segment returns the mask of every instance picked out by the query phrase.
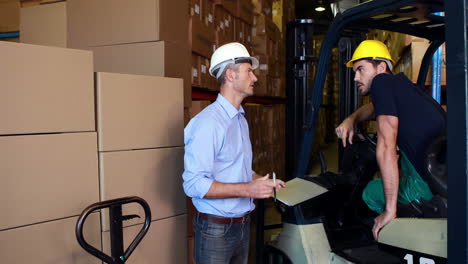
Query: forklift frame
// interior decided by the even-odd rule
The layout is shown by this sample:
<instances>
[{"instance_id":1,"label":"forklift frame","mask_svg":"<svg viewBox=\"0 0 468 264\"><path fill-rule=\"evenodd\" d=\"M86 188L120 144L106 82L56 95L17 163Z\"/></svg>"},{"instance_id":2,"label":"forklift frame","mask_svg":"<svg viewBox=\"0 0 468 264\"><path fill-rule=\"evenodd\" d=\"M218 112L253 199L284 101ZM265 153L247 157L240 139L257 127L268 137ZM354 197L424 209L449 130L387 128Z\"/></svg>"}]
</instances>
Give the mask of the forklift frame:
<instances>
[{"instance_id":1,"label":"forklift frame","mask_svg":"<svg viewBox=\"0 0 468 264\"><path fill-rule=\"evenodd\" d=\"M428 39L432 42L423 59L417 85L423 84L426 78L431 58L435 50L445 41L446 45L447 75L447 132L448 138L447 149L448 187L451 191L449 195L449 208L448 213L450 220L448 227L448 257L452 263L468 263L468 239L467 228L468 198L467 194L468 164L468 144L467 125L468 97L467 54L468 50L467 43L467 0L456 1L450 0L374 0L359 5L348 10L336 17L330 26L321 47L314 79L312 93L307 101L307 110L303 127L303 134L298 157L293 177L305 178L318 118L318 113L322 99L324 84L332 49L339 38L340 34L349 28L356 30L366 31L371 28L385 30L407 34ZM426 23L412 24L417 18L405 20L393 20L397 17L392 11L396 13L410 13L414 11L410 6L418 6L420 10L425 10L428 19ZM437 16L431 14L445 11L446 16ZM391 17L375 17L387 13L392 13Z\"/></svg>"}]
</instances>

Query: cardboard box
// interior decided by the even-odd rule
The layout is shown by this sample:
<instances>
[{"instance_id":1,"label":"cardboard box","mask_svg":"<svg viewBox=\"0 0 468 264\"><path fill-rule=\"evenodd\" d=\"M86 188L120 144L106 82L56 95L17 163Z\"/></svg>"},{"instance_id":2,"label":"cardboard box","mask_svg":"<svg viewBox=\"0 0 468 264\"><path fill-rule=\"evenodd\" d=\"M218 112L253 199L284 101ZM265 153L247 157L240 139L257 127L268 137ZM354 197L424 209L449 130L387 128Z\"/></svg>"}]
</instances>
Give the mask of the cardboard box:
<instances>
[{"instance_id":1,"label":"cardboard box","mask_svg":"<svg viewBox=\"0 0 468 264\"><path fill-rule=\"evenodd\" d=\"M182 46L186 46L188 42L187 35L188 15L186 10L188 9L188 1L184 0L137 0L130 3L126 0L67 0L68 27L68 39L69 47L76 48L85 48L97 46L144 42L164 40L174 42Z\"/></svg>"},{"instance_id":2,"label":"cardboard box","mask_svg":"<svg viewBox=\"0 0 468 264\"><path fill-rule=\"evenodd\" d=\"M212 0L201 0L202 11L201 15L202 21L206 23L210 28L214 28L214 19L213 4Z\"/></svg>"},{"instance_id":3,"label":"cardboard box","mask_svg":"<svg viewBox=\"0 0 468 264\"><path fill-rule=\"evenodd\" d=\"M15 32L19 31L20 17L19 15L20 11L20 1L18 0L2 0L4 1L0 1L0 32Z\"/></svg>"},{"instance_id":4,"label":"cardboard box","mask_svg":"<svg viewBox=\"0 0 468 264\"><path fill-rule=\"evenodd\" d=\"M237 17L238 17L245 22L250 25L253 25L254 11L254 7L251 0L238 0L237 3L237 8L236 13Z\"/></svg>"},{"instance_id":5,"label":"cardboard box","mask_svg":"<svg viewBox=\"0 0 468 264\"><path fill-rule=\"evenodd\" d=\"M241 0L216 0L214 1L215 5L217 5L222 6L226 11L233 15L236 15L237 13L237 2Z\"/></svg>"},{"instance_id":6,"label":"cardboard box","mask_svg":"<svg viewBox=\"0 0 468 264\"><path fill-rule=\"evenodd\" d=\"M97 89L97 116L99 143L99 151L110 151L166 147L183 146L183 113L182 80L173 78L109 73L97 73L96 77Z\"/></svg>"},{"instance_id":7,"label":"cardboard box","mask_svg":"<svg viewBox=\"0 0 468 264\"><path fill-rule=\"evenodd\" d=\"M57 2L49 4L32 6L32 7L21 8L20 13L21 22L20 25L20 41L23 43L61 47L67 47L67 29L66 2Z\"/></svg>"},{"instance_id":8,"label":"cardboard box","mask_svg":"<svg viewBox=\"0 0 468 264\"><path fill-rule=\"evenodd\" d=\"M78 217L73 217L54 221L7 230L0 231L0 254L2 259L2 263L23 263L46 264L55 263L96 264L103 263L101 261L84 250L78 243L75 234L75 227ZM92 213L86 220L83 230L83 235L88 243L99 250L101 250L101 242L99 218L99 213ZM36 206L38 203L32 203L28 206Z\"/></svg>"},{"instance_id":9,"label":"cardboard box","mask_svg":"<svg viewBox=\"0 0 468 264\"><path fill-rule=\"evenodd\" d=\"M201 83L200 62L200 57L196 54L192 53L191 62L191 85L197 87L201 87Z\"/></svg>"},{"instance_id":10,"label":"cardboard box","mask_svg":"<svg viewBox=\"0 0 468 264\"><path fill-rule=\"evenodd\" d=\"M0 79L2 80L0 102L0 119L2 123L0 130L0 135L64 132L95 131L94 112L94 95L92 53L88 51L84 51L0 41Z\"/></svg>"},{"instance_id":11,"label":"cardboard box","mask_svg":"<svg viewBox=\"0 0 468 264\"><path fill-rule=\"evenodd\" d=\"M189 15L192 16L196 16L202 18L203 13L202 6L202 1L200 0L190 0L189 3Z\"/></svg>"},{"instance_id":12,"label":"cardboard box","mask_svg":"<svg viewBox=\"0 0 468 264\"><path fill-rule=\"evenodd\" d=\"M80 214L84 208L99 200L97 145L96 132L90 133L74 133L16 136L6 136L0 137L0 175L2 175L2 182L0 192L1 201L0 210L2 214L0 221L0 230L73 216Z\"/></svg>"},{"instance_id":13,"label":"cardboard box","mask_svg":"<svg viewBox=\"0 0 468 264\"><path fill-rule=\"evenodd\" d=\"M184 94L183 95L185 108L190 106L191 98L191 74L190 49L186 46L182 46L166 41L159 41L157 42L150 42L118 45L95 47L91 48L94 53L94 64L96 72L109 72L129 74L148 75L170 77L183 79Z\"/></svg>"},{"instance_id":14,"label":"cardboard box","mask_svg":"<svg viewBox=\"0 0 468 264\"><path fill-rule=\"evenodd\" d=\"M207 58L201 57L202 56L199 57L200 61L200 82L202 87L206 88L210 88L210 82L213 77L209 74L210 62L211 61Z\"/></svg>"},{"instance_id":15,"label":"cardboard box","mask_svg":"<svg viewBox=\"0 0 468 264\"><path fill-rule=\"evenodd\" d=\"M188 238L188 264L193 264L195 263L194 258L194 239L195 238L192 237Z\"/></svg>"},{"instance_id":16,"label":"cardboard box","mask_svg":"<svg viewBox=\"0 0 468 264\"><path fill-rule=\"evenodd\" d=\"M208 25L204 23L195 16L191 16L189 24L189 40L190 46L192 51L205 57L211 57L214 50L215 38L214 27Z\"/></svg>"},{"instance_id":17,"label":"cardboard box","mask_svg":"<svg viewBox=\"0 0 468 264\"><path fill-rule=\"evenodd\" d=\"M146 200L151 208L152 216L152 220L160 219L186 213L186 207L185 196L182 185L183 161L184 150L181 146L177 148L167 148L140 150L109 152L100 153L100 174L101 200L106 200L129 196L138 196ZM136 218L123 222L124 226L139 224L144 222L144 212L141 206L137 204L123 205L123 215L136 214L142 218ZM102 215L102 227L103 231L109 231L109 219L107 210Z\"/></svg>"},{"instance_id":18,"label":"cardboard box","mask_svg":"<svg viewBox=\"0 0 468 264\"><path fill-rule=\"evenodd\" d=\"M126 263L130 264L135 263L142 264L165 263L187 263L187 248L186 225L187 217L185 214L179 216L152 222L148 232L142 241L132 254ZM135 226L127 227L123 229L124 245L129 245L142 227L142 225L137 225ZM110 245L109 232L103 232L102 236L104 253L110 254Z\"/></svg>"},{"instance_id":19,"label":"cardboard box","mask_svg":"<svg viewBox=\"0 0 468 264\"><path fill-rule=\"evenodd\" d=\"M198 100L196 101L192 101L192 105L189 109L189 114L191 119L192 118L194 117L199 113L205 108L209 105L211 104L211 102L207 100Z\"/></svg>"},{"instance_id":20,"label":"cardboard box","mask_svg":"<svg viewBox=\"0 0 468 264\"><path fill-rule=\"evenodd\" d=\"M186 199L187 217L187 236L189 237L193 237L194 235L193 223L195 212L196 214L196 209L194 206L190 197L187 197ZM189 257L193 256L194 255L189 253ZM190 248L189 251L190 253Z\"/></svg>"},{"instance_id":21,"label":"cardboard box","mask_svg":"<svg viewBox=\"0 0 468 264\"><path fill-rule=\"evenodd\" d=\"M254 26L252 31L253 36L265 35L275 40L279 40L280 38L280 32L277 26L272 20L272 19L267 16L263 14L254 17Z\"/></svg>"}]
</instances>

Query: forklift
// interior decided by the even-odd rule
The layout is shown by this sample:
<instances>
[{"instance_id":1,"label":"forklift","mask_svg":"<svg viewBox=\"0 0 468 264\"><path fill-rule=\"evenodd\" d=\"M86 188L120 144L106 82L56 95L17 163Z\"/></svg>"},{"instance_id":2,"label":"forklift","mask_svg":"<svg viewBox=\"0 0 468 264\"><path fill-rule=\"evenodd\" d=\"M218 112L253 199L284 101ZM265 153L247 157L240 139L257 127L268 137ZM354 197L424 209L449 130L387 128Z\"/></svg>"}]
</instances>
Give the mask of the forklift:
<instances>
[{"instance_id":1,"label":"forklift","mask_svg":"<svg viewBox=\"0 0 468 264\"><path fill-rule=\"evenodd\" d=\"M324 29L315 25L313 20L298 20L289 23L287 29L287 136L286 162L287 174L292 178L302 178L327 189L326 193L314 195L311 199L291 207L278 203L274 204L282 215L283 229L276 239L267 242L263 250L263 263L418 263L447 263L449 258L452 263L468 263L467 201L468 157L467 115L468 109L467 38L467 1L437 0L374 0L357 5L336 16L327 29L318 57L312 56L311 40L315 28ZM442 203L410 204L398 208L398 217L381 230L378 241L374 240L371 231L374 215L361 200L362 190L378 168L375 157L376 138L359 129L353 145L339 151L340 172L331 172L326 169L326 162L321 157L322 171L318 176L307 175L324 89L325 78L329 68L332 48L338 44L340 55L340 121L353 112L358 106L357 90L352 80L352 71L344 67L344 62L350 58L355 46L370 28L402 33L427 39L431 43L423 58L417 82L417 87L424 87L432 56L442 44L446 42L447 78L447 136L432 143L425 159L429 186L434 194L441 198Z\"/></svg>"}]
</instances>

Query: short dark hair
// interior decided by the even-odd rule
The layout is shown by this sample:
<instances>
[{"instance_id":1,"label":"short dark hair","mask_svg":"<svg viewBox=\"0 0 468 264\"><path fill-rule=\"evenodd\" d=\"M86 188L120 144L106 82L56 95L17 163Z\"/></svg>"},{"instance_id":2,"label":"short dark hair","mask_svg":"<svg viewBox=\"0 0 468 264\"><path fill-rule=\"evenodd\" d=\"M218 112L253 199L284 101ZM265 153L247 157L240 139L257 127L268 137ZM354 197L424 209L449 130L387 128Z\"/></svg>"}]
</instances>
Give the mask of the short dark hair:
<instances>
[{"instance_id":1,"label":"short dark hair","mask_svg":"<svg viewBox=\"0 0 468 264\"><path fill-rule=\"evenodd\" d=\"M238 72L238 70L240 66L240 64L236 64L232 63L226 66L223 71L219 78L217 78L217 81L220 86L224 84L225 82L225 76L228 69L232 69L233 71ZM217 71L215 74L216 75Z\"/></svg>"},{"instance_id":2,"label":"short dark hair","mask_svg":"<svg viewBox=\"0 0 468 264\"><path fill-rule=\"evenodd\" d=\"M391 73L392 73L392 72L387 63L385 60L382 60L370 58L364 58L360 60L365 60L369 62L375 67L376 67L382 62L384 62L386 66L386 72Z\"/></svg>"}]
</instances>

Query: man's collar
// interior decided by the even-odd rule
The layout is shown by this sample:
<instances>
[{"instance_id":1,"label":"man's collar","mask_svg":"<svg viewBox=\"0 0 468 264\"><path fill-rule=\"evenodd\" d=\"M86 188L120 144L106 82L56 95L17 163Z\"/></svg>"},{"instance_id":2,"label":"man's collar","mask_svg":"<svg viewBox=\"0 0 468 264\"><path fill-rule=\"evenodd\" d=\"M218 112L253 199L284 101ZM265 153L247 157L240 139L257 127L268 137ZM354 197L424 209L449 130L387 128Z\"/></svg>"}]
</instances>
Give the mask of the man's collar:
<instances>
[{"instance_id":1,"label":"man's collar","mask_svg":"<svg viewBox=\"0 0 468 264\"><path fill-rule=\"evenodd\" d=\"M216 101L220 103L220 104L226 112L231 119L240 113L244 115L245 115L245 112L242 106L240 105L238 110L225 98L219 93Z\"/></svg>"}]
</instances>

